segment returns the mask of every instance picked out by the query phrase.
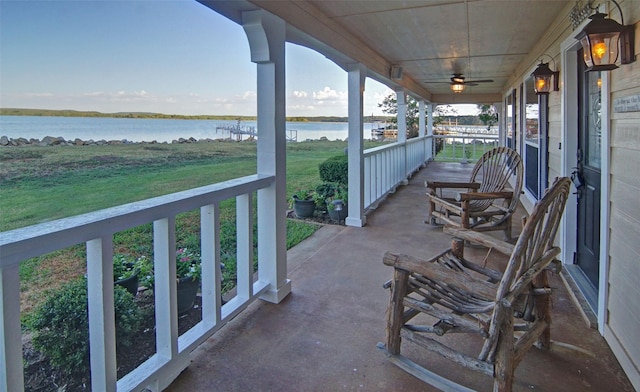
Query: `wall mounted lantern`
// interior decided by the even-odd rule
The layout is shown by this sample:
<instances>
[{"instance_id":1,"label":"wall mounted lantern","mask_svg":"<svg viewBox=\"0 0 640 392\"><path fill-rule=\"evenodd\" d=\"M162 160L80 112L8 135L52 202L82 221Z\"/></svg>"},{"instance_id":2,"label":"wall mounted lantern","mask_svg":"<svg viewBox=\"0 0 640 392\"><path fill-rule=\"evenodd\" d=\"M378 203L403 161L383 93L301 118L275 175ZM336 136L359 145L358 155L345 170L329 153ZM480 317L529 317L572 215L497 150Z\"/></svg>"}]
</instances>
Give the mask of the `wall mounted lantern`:
<instances>
[{"instance_id":1,"label":"wall mounted lantern","mask_svg":"<svg viewBox=\"0 0 640 392\"><path fill-rule=\"evenodd\" d=\"M559 71L552 71L549 67L549 63L545 63L541 61L538 66L532 74L534 78L534 89L537 95L544 94L548 94L551 90L551 81L553 78L553 91L559 91Z\"/></svg>"},{"instance_id":2,"label":"wall mounted lantern","mask_svg":"<svg viewBox=\"0 0 640 392\"><path fill-rule=\"evenodd\" d=\"M589 17L591 20L575 38L579 40L584 50L584 58L587 72L594 71L605 71L618 68L617 62L620 57L620 64L628 64L635 61L634 46L634 25L624 26L623 14L621 8L615 0L611 0L617 7L620 13L621 19L621 24L610 18L606 18L606 14L597 12Z\"/></svg>"}]
</instances>

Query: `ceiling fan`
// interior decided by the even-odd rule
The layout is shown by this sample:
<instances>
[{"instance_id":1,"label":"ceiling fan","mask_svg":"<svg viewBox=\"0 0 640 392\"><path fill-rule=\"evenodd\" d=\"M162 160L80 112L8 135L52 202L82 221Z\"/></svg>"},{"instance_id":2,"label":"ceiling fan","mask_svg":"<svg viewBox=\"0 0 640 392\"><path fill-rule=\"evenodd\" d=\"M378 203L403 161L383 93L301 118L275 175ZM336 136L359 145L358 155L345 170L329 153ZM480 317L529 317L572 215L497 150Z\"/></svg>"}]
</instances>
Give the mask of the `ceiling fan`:
<instances>
[{"instance_id":1,"label":"ceiling fan","mask_svg":"<svg viewBox=\"0 0 640 392\"><path fill-rule=\"evenodd\" d=\"M454 73L452 77L450 78L450 82L428 82L431 83L449 83L453 92L456 93L460 93L464 90L465 86L475 86L481 83L490 83L495 81L490 79L482 80L472 80L466 81L464 76L460 73Z\"/></svg>"}]
</instances>

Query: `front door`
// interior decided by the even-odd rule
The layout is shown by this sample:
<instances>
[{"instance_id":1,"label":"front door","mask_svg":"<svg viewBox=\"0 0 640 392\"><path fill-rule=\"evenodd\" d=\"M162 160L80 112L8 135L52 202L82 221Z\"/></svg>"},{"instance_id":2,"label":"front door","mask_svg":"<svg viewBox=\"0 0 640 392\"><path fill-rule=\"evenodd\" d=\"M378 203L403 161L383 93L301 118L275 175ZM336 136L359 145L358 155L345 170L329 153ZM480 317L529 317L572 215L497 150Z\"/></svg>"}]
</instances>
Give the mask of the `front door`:
<instances>
[{"instance_id":1,"label":"front door","mask_svg":"<svg viewBox=\"0 0 640 392\"><path fill-rule=\"evenodd\" d=\"M578 188L577 250L576 263L582 270L596 291L598 290L599 271L600 233L600 199L601 177L601 96L600 89L601 83L600 72L584 72L584 65L582 51L578 51L579 113L578 147L577 156L578 165L574 174L574 181Z\"/></svg>"}]
</instances>

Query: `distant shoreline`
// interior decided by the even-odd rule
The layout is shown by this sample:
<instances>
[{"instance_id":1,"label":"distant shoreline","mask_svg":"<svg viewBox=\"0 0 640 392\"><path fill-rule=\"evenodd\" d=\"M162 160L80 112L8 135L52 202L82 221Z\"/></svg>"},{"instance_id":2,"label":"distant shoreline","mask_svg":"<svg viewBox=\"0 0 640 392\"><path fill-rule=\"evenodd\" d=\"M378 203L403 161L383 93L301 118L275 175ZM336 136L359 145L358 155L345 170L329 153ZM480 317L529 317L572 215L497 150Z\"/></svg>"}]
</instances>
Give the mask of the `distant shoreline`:
<instances>
[{"instance_id":1,"label":"distant shoreline","mask_svg":"<svg viewBox=\"0 0 640 392\"><path fill-rule=\"evenodd\" d=\"M257 117L253 116L225 115L183 115L142 112L128 112L106 113L95 111L60 110L38 109L9 108L0 108L0 115L11 116L41 116L64 117L95 117L99 118L158 119L207 120L238 121L256 121ZM287 117L285 121L292 122L348 122L348 117L326 116L320 116L310 117L298 116L296 117ZM391 120L392 116L373 116L366 119L372 122L377 121L383 122Z\"/></svg>"}]
</instances>

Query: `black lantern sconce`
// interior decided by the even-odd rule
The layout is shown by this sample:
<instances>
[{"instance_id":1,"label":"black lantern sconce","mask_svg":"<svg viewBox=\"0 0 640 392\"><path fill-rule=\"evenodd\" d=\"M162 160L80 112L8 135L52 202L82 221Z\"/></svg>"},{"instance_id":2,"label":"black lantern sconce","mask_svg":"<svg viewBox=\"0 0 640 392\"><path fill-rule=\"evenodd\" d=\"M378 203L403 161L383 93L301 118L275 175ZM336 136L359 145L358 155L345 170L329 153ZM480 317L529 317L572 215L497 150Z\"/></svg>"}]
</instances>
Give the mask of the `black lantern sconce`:
<instances>
[{"instance_id":1,"label":"black lantern sconce","mask_svg":"<svg viewBox=\"0 0 640 392\"><path fill-rule=\"evenodd\" d=\"M538 66L532 74L534 78L534 89L537 95L543 94L547 94L551 91L552 85L552 78L553 80L553 91L559 91L559 71L552 71L549 67L549 63L545 63L541 61ZM554 60L549 56L552 61ZM555 68L555 61L554 66Z\"/></svg>"},{"instance_id":2,"label":"black lantern sconce","mask_svg":"<svg viewBox=\"0 0 640 392\"><path fill-rule=\"evenodd\" d=\"M591 20L575 38L579 40L584 50L584 59L586 66L586 71L605 71L618 68L617 62L620 57L620 64L628 64L635 61L634 46L634 25L625 26L622 11L619 5L615 0L611 0L616 6L620 13L622 23L619 23L612 19L606 18L606 14L597 12L589 17Z\"/></svg>"}]
</instances>

